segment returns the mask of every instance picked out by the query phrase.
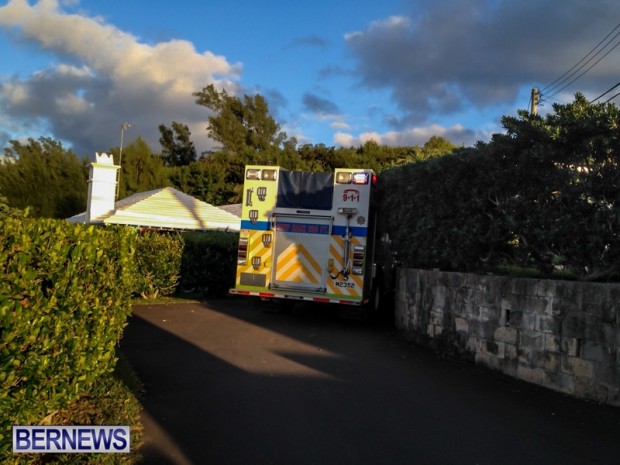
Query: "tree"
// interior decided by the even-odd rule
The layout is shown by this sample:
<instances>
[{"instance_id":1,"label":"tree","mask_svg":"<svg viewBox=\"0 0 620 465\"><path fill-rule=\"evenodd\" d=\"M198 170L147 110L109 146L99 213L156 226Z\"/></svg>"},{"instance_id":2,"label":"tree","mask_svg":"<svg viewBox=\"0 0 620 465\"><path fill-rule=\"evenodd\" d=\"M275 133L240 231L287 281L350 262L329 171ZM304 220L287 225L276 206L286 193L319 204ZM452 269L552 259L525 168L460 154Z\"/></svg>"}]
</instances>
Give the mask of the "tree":
<instances>
[{"instance_id":1,"label":"tree","mask_svg":"<svg viewBox=\"0 0 620 465\"><path fill-rule=\"evenodd\" d=\"M433 136L422 146L422 155L426 158L448 154L454 151L457 147L449 141L439 136Z\"/></svg>"},{"instance_id":2,"label":"tree","mask_svg":"<svg viewBox=\"0 0 620 465\"><path fill-rule=\"evenodd\" d=\"M191 133L187 125L173 121L171 129L162 124L159 127L161 137L159 141L162 146L162 158L166 166L185 166L196 161L196 151L193 143L190 139Z\"/></svg>"},{"instance_id":3,"label":"tree","mask_svg":"<svg viewBox=\"0 0 620 465\"><path fill-rule=\"evenodd\" d=\"M86 209L88 167L85 160L79 160L72 151L63 149L61 142L46 137L42 137L37 140L31 138L25 143L13 140L10 147L4 149L5 160L0 163L0 194L7 198L8 206L19 209L30 208L31 216L38 217L67 218Z\"/></svg>"},{"instance_id":4,"label":"tree","mask_svg":"<svg viewBox=\"0 0 620 465\"><path fill-rule=\"evenodd\" d=\"M240 155L247 151L256 152L278 152L284 144L294 139L288 140L285 132L280 131L280 127L269 113L268 103L261 95L257 94L253 97L244 94L243 101L235 96L231 96L224 90L218 91L212 83L201 90L193 94L196 98L196 103L206 107L216 114L209 117L208 133L211 138L220 143L225 150L233 154Z\"/></svg>"},{"instance_id":5,"label":"tree","mask_svg":"<svg viewBox=\"0 0 620 465\"><path fill-rule=\"evenodd\" d=\"M161 157L152 154L152 152L146 141L139 137L124 149L121 165L119 184L119 198L123 198L135 193L147 191L167 186L168 182ZM119 154L119 149L111 149L110 152L115 154L115 159Z\"/></svg>"}]
</instances>

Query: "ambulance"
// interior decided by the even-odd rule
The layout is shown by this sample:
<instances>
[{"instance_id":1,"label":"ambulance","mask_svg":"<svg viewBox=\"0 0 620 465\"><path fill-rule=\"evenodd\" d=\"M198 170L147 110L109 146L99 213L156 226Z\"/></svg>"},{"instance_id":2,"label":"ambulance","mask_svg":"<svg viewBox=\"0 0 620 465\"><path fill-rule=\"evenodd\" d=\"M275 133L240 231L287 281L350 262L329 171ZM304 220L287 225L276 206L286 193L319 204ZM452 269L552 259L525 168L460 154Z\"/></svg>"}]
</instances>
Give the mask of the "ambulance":
<instances>
[{"instance_id":1,"label":"ambulance","mask_svg":"<svg viewBox=\"0 0 620 465\"><path fill-rule=\"evenodd\" d=\"M278 166L245 166L245 173L240 236L237 254L237 268L235 286L229 293L238 295L253 296L263 300L309 301L358 307L368 313L378 310L381 301L383 271L376 261L378 251L376 199L377 175L370 169L344 168L329 172L290 171Z\"/></svg>"}]
</instances>

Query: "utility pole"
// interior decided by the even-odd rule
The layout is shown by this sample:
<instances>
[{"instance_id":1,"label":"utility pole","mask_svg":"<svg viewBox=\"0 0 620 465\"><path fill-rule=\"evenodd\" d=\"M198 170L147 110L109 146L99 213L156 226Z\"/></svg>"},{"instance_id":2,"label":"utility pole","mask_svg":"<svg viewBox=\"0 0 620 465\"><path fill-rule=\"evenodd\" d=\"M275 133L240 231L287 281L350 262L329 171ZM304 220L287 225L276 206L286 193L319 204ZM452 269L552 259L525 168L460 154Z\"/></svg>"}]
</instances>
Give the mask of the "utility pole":
<instances>
[{"instance_id":1,"label":"utility pole","mask_svg":"<svg viewBox=\"0 0 620 465\"><path fill-rule=\"evenodd\" d=\"M133 126L130 123L126 122L121 125L121 137L120 144L119 163L118 178L116 188L116 192L115 199L117 199L119 194L120 184L120 180L122 169L122 158L123 142L124 132L129 128Z\"/></svg>"},{"instance_id":2,"label":"utility pole","mask_svg":"<svg viewBox=\"0 0 620 465\"><path fill-rule=\"evenodd\" d=\"M531 93L531 105L530 114L533 116L537 115L538 111L538 106L540 95L539 90L537 87L533 87Z\"/></svg>"}]
</instances>

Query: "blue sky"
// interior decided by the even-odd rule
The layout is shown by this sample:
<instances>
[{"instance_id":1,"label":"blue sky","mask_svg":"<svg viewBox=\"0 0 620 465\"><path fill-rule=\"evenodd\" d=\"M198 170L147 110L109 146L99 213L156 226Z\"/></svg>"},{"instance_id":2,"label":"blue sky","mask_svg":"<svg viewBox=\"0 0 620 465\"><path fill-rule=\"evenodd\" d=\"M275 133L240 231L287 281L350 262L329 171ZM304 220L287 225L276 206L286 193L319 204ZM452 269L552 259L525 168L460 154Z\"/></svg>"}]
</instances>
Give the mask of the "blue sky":
<instances>
[{"instance_id":1,"label":"blue sky","mask_svg":"<svg viewBox=\"0 0 620 465\"><path fill-rule=\"evenodd\" d=\"M160 150L158 124L187 123L199 152L216 147L207 137L208 110L195 104L191 94L211 83L236 95L259 93L267 98L271 112L286 133L302 143L357 146L371 139L386 145L421 145L435 134L458 144L471 145L501 131L500 117L527 108L532 86L550 89L543 96L542 112L550 110L553 102L567 103L578 90L593 99L620 81L620 37L615 38L620 20L620 3L615 0L584 1L578 0L389 0L276 1L272 0L188 1L45 0L41 1L14 0L0 3L0 148L11 139L47 136L63 141L80 155L89 156L120 144L120 125L127 120L132 126L125 135L126 144L141 135L155 152ZM608 46L589 64L602 60L569 86L547 87L575 65L611 32Z\"/></svg>"}]
</instances>

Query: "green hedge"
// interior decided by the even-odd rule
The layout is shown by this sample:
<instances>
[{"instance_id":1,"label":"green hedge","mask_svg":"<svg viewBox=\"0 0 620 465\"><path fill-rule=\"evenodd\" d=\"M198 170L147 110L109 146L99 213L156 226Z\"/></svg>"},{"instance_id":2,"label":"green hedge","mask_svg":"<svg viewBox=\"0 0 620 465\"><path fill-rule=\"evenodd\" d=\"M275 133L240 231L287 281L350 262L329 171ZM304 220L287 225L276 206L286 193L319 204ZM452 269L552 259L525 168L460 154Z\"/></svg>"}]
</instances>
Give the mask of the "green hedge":
<instances>
[{"instance_id":1,"label":"green hedge","mask_svg":"<svg viewBox=\"0 0 620 465\"><path fill-rule=\"evenodd\" d=\"M181 269L181 289L198 291L206 296L214 296L226 293L234 284L236 268L237 250L239 234L215 231L211 232L184 233L184 248Z\"/></svg>"},{"instance_id":2,"label":"green hedge","mask_svg":"<svg viewBox=\"0 0 620 465\"><path fill-rule=\"evenodd\" d=\"M174 294L178 284L184 245L182 236L178 233L163 233L155 231L148 231L139 235L137 242L135 258L138 273L134 293L145 298L155 298L159 296L165 296Z\"/></svg>"},{"instance_id":3,"label":"green hedge","mask_svg":"<svg viewBox=\"0 0 620 465\"><path fill-rule=\"evenodd\" d=\"M91 226L75 225L59 220L35 220L4 217L0 223L0 273L4 277L0 283L0 413L0 458L10 452L11 425L43 424L51 419L55 413L88 391L99 377L112 371L116 361L114 348L120 339L131 308L131 292L134 286L135 270L134 260L135 232L126 228L98 228Z\"/></svg>"},{"instance_id":4,"label":"green hedge","mask_svg":"<svg viewBox=\"0 0 620 465\"><path fill-rule=\"evenodd\" d=\"M503 118L507 133L494 135L493 140L443 157L388 170L380 174L382 229L392 237L394 247L404 266L448 271L487 272L510 267L535 270L544 276L559 271L582 280L615 280L620 276L620 143L620 112L615 105L590 104L579 94L573 104L554 106L555 113L542 118L521 113L520 118Z\"/></svg>"}]
</instances>

